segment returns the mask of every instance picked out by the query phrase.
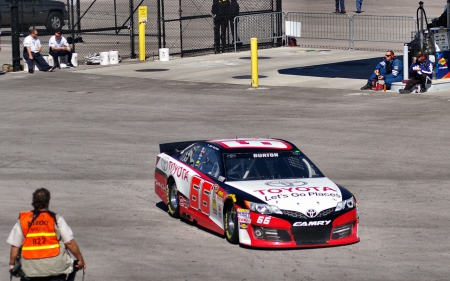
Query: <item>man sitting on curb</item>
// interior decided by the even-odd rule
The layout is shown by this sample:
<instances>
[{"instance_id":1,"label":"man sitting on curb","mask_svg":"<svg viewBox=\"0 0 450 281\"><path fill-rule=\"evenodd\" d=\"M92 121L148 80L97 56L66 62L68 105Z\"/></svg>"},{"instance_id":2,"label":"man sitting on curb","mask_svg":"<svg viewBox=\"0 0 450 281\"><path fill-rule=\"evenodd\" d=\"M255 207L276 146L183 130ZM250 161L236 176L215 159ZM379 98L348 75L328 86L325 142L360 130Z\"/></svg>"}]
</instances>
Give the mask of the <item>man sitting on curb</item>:
<instances>
[{"instance_id":1,"label":"man sitting on curb","mask_svg":"<svg viewBox=\"0 0 450 281\"><path fill-rule=\"evenodd\" d=\"M415 85L419 84L421 85L420 92L423 93L427 92L426 86L427 82L431 83L432 76L433 70L433 65L431 61L427 59L425 55L421 52L419 52L416 57L413 57L413 61L409 70L411 75L411 79L407 82L404 89L399 90L400 94L410 94L411 90Z\"/></svg>"},{"instance_id":2,"label":"man sitting on curb","mask_svg":"<svg viewBox=\"0 0 450 281\"><path fill-rule=\"evenodd\" d=\"M23 49L23 56L28 66L28 73L34 73L34 63L35 61L37 66L40 71L52 71L54 68L50 67L43 57L40 52L42 48L41 42L38 37L38 31L35 29L30 29L29 34L23 41L24 48Z\"/></svg>"},{"instance_id":3,"label":"man sitting on curb","mask_svg":"<svg viewBox=\"0 0 450 281\"><path fill-rule=\"evenodd\" d=\"M393 50L388 50L385 55L385 59L379 63L377 65L375 70L369 78L367 84L360 89L365 90L371 89L374 85L375 87L378 80L385 80L386 89L390 90L392 82L401 82L403 79L403 65L402 61L395 57Z\"/></svg>"},{"instance_id":4,"label":"man sitting on curb","mask_svg":"<svg viewBox=\"0 0 450 281\"><path fill-rule=\"evenodd\" d=\"M49 40L49 52L51 56L52 56L54 61L54 65L53 69L58 68L60 69L59 56L63 56L67 55L68 57L67 67L74 67L71 62L72 56L72 51L65 37L61 35L61 31L57 30L59 31L56 31L54 36L52 36Z\"/></svg>"}]
</instances>

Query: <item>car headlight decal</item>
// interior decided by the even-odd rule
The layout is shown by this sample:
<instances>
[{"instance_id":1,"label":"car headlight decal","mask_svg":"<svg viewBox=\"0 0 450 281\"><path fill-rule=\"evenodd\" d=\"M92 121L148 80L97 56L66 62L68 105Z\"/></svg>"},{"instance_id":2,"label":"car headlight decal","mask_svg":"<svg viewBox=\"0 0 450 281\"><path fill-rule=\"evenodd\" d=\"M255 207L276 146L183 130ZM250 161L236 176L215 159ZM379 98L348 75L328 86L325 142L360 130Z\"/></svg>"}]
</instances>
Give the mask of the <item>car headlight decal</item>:
<instances>
[{"instance_id":1,"label":"car headlight decal","mask_svg":"<svg viewBox=\"0 0 450 281\"><path fill-rule=\"evenodd\" d=\"M355 207L355 201L353 195L351 198L343 201L338 202L336 207L335 210L336 212L339 211L347 209L351 209Z\"/></svg>"},{"instance_id":2,"label":"car headlight decal","mask_svg":"<svg viewBox=\"0 0 450 281\"><path fill-rule=\"evenodd\" d=\"M248 202L250 201L245 201L245 206L253 212L256 212L262 214L283 214L281 210L276 206L272 205L258 203Z\"/></svg>"}]
</instances>

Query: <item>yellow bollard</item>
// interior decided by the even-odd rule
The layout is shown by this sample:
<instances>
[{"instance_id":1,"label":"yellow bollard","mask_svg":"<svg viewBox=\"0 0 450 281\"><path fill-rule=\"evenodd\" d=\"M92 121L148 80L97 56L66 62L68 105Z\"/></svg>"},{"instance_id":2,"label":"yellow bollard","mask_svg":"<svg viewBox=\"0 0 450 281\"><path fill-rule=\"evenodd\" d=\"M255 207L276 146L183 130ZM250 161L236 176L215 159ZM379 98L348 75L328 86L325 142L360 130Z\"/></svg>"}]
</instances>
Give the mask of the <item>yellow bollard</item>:
<instances>
[{"instance_id":1,"label":"yellow bollard","mask_svg":"<svg viewBox=\"0 0 450 281\"><path fill-rule=\"evenodd\" d=\"M140 22L139 25L139 58L141 61L145 61L146 57L146 53L145 38L145 26L146 26L145 22Z\"/></svg>"},{"instance_id":2,"label":"yellow bollard","mask_svg":"<svg viewBox=\"0 0 450 281\"><path fill-rule=\"evenodd\" d=\"M251 85L252 87L257 88L258 86L258 47L257 38L251 38L251 81L252 79Z\"/></svg>"},{"instance_id":3,"label":"yellow bollard","mask_svg":"<svg viewBox=\"0 0 450 281\"><path fill-rule=\"evenodd\" d=\"M146 57L145 35L145 28L147 20L147 6L139 6L138 10L139 20L139 58L141 61L145 61Z\"/></svg>"}]
</instances>

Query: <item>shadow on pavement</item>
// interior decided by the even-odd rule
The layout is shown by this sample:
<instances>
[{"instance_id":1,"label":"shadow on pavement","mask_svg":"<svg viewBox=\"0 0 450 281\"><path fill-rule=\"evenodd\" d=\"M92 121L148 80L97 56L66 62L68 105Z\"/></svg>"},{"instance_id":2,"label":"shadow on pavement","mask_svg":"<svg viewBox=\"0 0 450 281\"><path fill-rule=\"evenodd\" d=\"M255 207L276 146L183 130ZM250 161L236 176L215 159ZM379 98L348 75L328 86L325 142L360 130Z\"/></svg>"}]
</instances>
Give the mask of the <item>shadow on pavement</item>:
<instances>
[{"instance_id":1,"label":"shadow on pavement","mask_svg":"<svg viewBox=\"0 0 450 281\"><path fill-rule=\"evenodd\" d=\"M374 58L341 62L335 63L316 65L307 66L282 69L278 70L279 74L287 75L308 76L314 77L335 78L365 79L369 77L374 70L376 66L382 59L381 57L376 57ZM398 58L403 61L403 56L399 56Z\"/></svg>"}]
</instances>

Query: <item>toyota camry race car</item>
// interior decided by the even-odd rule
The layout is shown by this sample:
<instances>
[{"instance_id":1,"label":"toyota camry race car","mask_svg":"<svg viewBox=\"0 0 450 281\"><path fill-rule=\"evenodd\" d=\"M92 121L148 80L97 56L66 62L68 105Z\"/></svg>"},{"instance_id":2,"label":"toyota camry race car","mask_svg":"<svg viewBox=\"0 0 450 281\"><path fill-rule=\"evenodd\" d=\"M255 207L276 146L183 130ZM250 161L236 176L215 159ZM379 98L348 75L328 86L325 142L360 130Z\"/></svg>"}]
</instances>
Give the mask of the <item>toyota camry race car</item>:
<instances>
[{"instance_id":1,"label":"toyota camry race car","mask_svg":"<svg viewBox=\"0 0 450 281\"><path fill-rule=\"evenodd\" d=\"M334 246L359 242L358 227L359 220L357 202L351 192L328 179L295 145L287 141L278 139L241 139L195 141L160 144L160 153L157 157L155 173L155 192L167 206L169 214L174 218L182 217L215 232L225 236L230 243L254 247L275 248L297 248Z\"/></svg>"}]
</instances>

